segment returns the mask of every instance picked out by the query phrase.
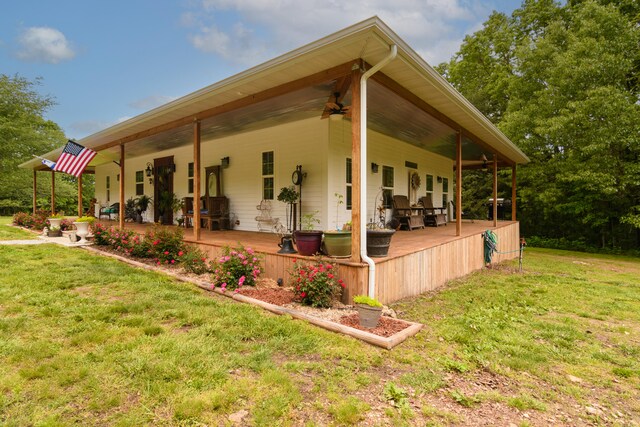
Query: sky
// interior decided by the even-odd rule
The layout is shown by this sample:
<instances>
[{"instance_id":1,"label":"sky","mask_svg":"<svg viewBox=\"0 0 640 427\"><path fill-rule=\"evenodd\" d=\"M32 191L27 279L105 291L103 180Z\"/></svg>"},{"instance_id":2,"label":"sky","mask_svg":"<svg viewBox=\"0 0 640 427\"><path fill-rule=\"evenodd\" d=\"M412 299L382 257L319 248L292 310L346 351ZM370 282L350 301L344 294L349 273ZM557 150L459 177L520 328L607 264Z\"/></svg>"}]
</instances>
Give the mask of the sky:
<instances>
[{"instance_id":1,"label":"sky","mask_svg":"<svg viewBox=\"0 0 640 427\"><path fill-rule=\"evenodd\" d=\"M456 52L465 36L478 30L494 10L509 14L521 4L517 0L163 0L5 0L0 11L0 74L17 75L33 80L40 77L39 93L54 97L57 103L45 116L58 123L69 138L79 139L221 80L375 15L379 17L432 66L450 59Z\"/></svg>"}]
</instances>

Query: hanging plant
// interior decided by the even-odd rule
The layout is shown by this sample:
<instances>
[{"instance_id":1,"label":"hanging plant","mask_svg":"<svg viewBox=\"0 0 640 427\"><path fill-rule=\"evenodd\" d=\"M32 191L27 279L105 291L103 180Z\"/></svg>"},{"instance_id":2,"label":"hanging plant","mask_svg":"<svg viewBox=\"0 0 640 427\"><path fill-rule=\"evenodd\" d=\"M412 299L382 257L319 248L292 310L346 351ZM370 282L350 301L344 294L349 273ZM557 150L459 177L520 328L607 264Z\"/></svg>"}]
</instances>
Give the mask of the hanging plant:
<instances>
[{"instance_id":1,"label":"hanging plant","mask_svg":"<svg viewBox=\"0 0 640 427\"><path fill-rule=\"evenodd\" d=\"M421 180L420 176L417 172L413 172L411 176L411 186L413 190L417 190L421 185Z\"/></svg>"}]
</instances>

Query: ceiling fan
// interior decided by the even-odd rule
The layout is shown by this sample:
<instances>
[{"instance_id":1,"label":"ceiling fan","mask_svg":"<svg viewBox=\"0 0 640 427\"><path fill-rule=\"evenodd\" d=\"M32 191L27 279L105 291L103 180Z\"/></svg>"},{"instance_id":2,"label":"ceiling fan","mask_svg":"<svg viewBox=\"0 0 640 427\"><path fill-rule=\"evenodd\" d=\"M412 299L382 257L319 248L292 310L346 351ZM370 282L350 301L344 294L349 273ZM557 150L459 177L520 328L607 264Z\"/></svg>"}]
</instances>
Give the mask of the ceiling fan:
<instances>
[{"instance_id":1,"label":"ceiling fan","mask_svg":"<svg viewBox=\"0 0 640 427\"><path fill-rule=\"evenodd\" d=\"M329 115L346 115L349 111L351 107L349 106L345 106L339 102L340 96L340 92L334 92L335 102L326 102L326 110L328 110Z\"/></svg>"}]
</instances>

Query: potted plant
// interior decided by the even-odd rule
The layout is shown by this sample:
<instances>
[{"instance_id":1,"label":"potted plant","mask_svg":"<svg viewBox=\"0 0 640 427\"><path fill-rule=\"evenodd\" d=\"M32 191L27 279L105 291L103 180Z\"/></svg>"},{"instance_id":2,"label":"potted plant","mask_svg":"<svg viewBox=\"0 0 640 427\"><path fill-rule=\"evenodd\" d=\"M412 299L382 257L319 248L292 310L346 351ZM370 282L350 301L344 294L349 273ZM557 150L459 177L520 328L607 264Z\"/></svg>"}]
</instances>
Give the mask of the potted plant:
<instances>
[{"instance_id":1,"label":"potted plant","mask_svg":"<svg viewBox=\"0 0 640 427\"><path fill-rule=\"evenodd\" d=\"M53 226L53 225L48 228L47 235L49 237L61 237L62 235L62 231L60 227L58 226Z\"/></svg>"},{"instance_id":2,"label":"potted plant","mask_svg":"<svg viewBox=\"0 0 640 427\"><path fill-rule=\"evenodd\" d=\"M359 320L360 326L369 329L377 327L382 311L383 306L378 300L364 295L357 295L353 297L353 300L359 315Z\"/></svg>"},{"instance_id":3,"label":"potted plant","mask_svg":"<svg viewBox=\"0 0 640 427\"><path fill-rule=\"evenodd\" d=\"M299 193L296 191L294 186L290 186L288 187L283 187L277 197L277 200L283 202L287 204L286 223L287 231L291 232L293 221L293 211L292 206L298 201L299 197Z\"/></svg>"},{"instance_id":4,"label":"potted plant","mask_svg":"<svg viewBox=\"0 0 640 427\"><path fill-rule=\"evenodd\" d=\"M158 203L158 210L160 221L164 224L170 224L169 217L169 212L174 213L181 209L182 205L182 200L178 199L175 193L167 191L160 192Z\"/></svg>"},{"instance_id":5,"label":"potted plant","mask_svg":"<svg viewBox=\"0 0 640 427\"><path fill-rule=\"evenodd\" d=\"M47 218L47 220L49 223L49 231L50 231L54 228L58 229L59 232L61 229L61 222L64 217L64 215L61 211Z\"/></svg>"},{"instance_id":6,"label":"potted plant","mask_svg":"<svg viewBox=\"0 0 640 427\"><path fill-rule=\"evenodd\" d=\"M302 215L302 230L296 230L293 234L295 244L299 253L305 256L310 256L319 253L321 248L323 232L319 230L314 230L315 225L319 224L320 222L316 217L317 211L316 211Z\"/></svg>"},{"instance_id":7,"label":"potted plant","mask_svg":"<svg viewBox=\"0 0 640 427\"><path fill-rule=\"evenodd\" d=\"M324 249L328 256L339 258L351 257L351 230L350 225L347 229L344 225L341 229L339 226L339 211L340 207L343 203L343 195L339 193L335 193L336 201L336 230L325 231L324 236Z\"/></svg>"},{"instance_id":8,"label":"potted plant","mask_svg":"<svg viewBox=\"0 0 640 427\"><path fill-rule=\"evenodd\" d=\"M135 204L136 220L139 223L143 223L143 218L142 214L147 211L149 206L152 201L152 198L146 195L142 195L135 200Z\"/></svg>"},{"instance_id":9,"label":"potted plant","mask_svg":"<svg viewBox=\"0 0 640 427\"><path fill-rule=\"evenodd\" d=\"M95 217L85 216L80 217L73 223L76 228L76 235L80 237L79 244L85 244L89 242L85 238L89 233L89 226L95 221Z\"/></svg>"},{"instance_id":10,"label":"potted plant","mask_svg":"<svg viewBox=\"0 0 640 427\"><path fill-rule=\"evenodd\" d=\"M395 230L382 227L374 223L370 223L367 227L367 255L371 257L385 257L388 255L388 251L392 237L395 232Z\"/></svg>"}]
</instances>

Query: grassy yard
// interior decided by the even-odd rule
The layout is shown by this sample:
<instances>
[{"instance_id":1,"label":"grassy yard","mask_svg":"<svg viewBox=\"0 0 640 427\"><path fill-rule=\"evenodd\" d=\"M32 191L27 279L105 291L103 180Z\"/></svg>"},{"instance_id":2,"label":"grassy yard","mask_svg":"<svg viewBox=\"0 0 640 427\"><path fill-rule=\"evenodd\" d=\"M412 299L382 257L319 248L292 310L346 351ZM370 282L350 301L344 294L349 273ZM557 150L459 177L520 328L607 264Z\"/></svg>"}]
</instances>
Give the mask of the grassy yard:
<instances>
[{"instance_id":1,"label":"grassy yard","mask_svg":"<svg viewBox=\"0 0 640 427\"><path fill-rule=\"evenodd\" d=\"M442 291L394 305L400 317L425 323L425 330L390 352L283 317L278 317L174 281L156 273L143 271L76 249L43 245L0 247L0 425L226 425L239 418L242 425L530 425L603 423L625 425L640 423L640 260L531 249L525 254L525 274L515 273L515 263L480 272L451 284Z\"/></svg>"},{"instance_id":2,"label":"grassy yard","mask_svg":"<svg viewBox=\"0 0 640 427\"><path fill-rule=\"evenodd\" d=\"M0 217L0 240L29 240L37 238L35 233L34 233L17 228L8 226L12 221L12 217Z\"/></svg>"}]
</instances>

